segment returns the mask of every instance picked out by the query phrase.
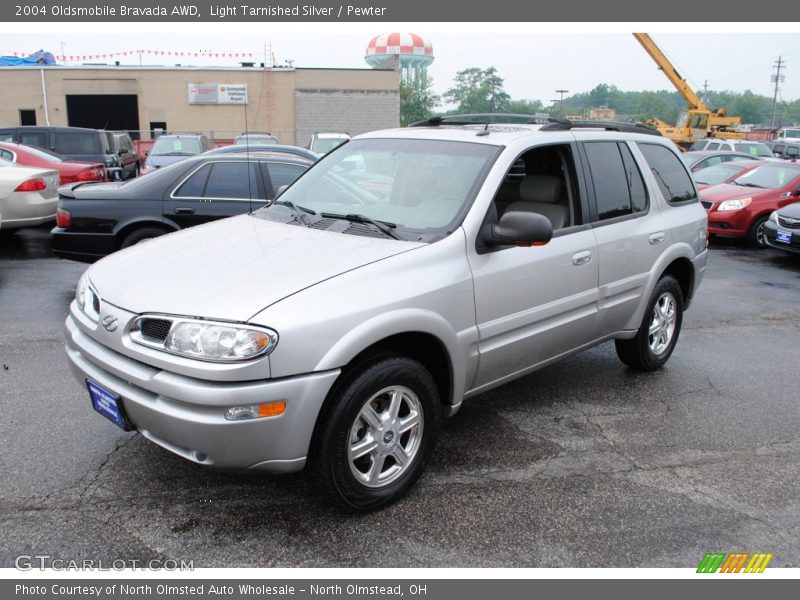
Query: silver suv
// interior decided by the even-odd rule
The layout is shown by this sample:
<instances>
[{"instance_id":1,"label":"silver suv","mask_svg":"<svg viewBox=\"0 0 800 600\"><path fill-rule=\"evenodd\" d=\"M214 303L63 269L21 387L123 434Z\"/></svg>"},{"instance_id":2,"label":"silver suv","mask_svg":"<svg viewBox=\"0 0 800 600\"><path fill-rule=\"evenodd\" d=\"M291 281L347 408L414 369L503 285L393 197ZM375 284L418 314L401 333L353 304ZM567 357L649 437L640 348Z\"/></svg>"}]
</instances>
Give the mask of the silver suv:
<instances>
[{"instance_id":1,"label":"silver suv","mask_svg":"<svg viewBox=\"0 0 800 600\"><path fill-rule=\"evenodd\" d=\"M639 126L560 122L544 125L463 123L434 119L416 127L363 134L319 161L273 203L253 213L170 234L116 253L91 266L80 280L66 323L67 352L74 374L88 389L94 409L110 420L197 464L288 473L307 467L319 487L333 501L354 510L371 510L393 501L411 488L431 455L442 417L455 414L462 401L602 342L614 340L619 358L633 369L648 371L663 366L676 346L684 312L702 279L706 264L707 220L691 178L671 142Z\"/></svg>"}]
</instances>

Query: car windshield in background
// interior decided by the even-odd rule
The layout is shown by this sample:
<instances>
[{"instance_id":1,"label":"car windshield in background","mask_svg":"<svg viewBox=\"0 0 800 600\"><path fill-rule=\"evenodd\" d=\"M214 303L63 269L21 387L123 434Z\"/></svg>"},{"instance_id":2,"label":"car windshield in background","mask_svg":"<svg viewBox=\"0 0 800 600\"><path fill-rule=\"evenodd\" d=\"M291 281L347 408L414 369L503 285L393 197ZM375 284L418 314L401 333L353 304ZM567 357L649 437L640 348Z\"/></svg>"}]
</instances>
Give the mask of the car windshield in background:
<instances>
[{"instance_id":1,"label":"car windshield in background","mask_svg":"<svg viewBox=\"0 0 800 600\"><path fill-rule=\"evenodd\" d=\"M441 233L463 216L467 203L499 151L497 147L484 144L446 141L406 139L365 139L351 142L335 153L327 156L280 196L278 203L288 203L319 214L363 217L396 226L396 230L421 230L429 234Z\"/></svg>"},{"instance_id":2,"label":"car windshield in background","mask_svg":"<svg viewBox=\"0 0 800 600\"><path fill-rule=\"evenodd\" d=\"M188 156L198 154L202 151L199 140L191 138L172 138L160 137L154 144L149 155L184 155Z\"/></svg>"},{"instance_id":3,"label":"car windshield in background","mask_svg":"<svg viewBox=\"0 0 800 600\"><path fill-rule=\"evenodd\" d=\"M784 187L800 176L800 168L787 166L779 164L771 164L759 167L735 179L733 183L740 186L769 189L776 189Z\"/></svg>"},{"instance_id":4,"label":"car windshield in background","mask_svg":"<svg viewBox=\"0 0 800 600\"><path fill-rule=\"evenodd\" d=\"M697 183L711 185L722 183L743 170L743 167L738 167L729 163L727 164L720 164L701 170L694 174L694 178Z\"/></svg>"},{"instance_id":5,"label":"car windshield in background","mask_svg":"<svg viewBox=\"0 0 800 600\"><path fill-rule=\"evenodd\" d=\"M340 146L347 140L343 138L319 138L313 141L312 148L311 148L314 152L324 154L330 152Z\"/></svg>"},{"instance_id":6,"label":"car windshield in background","mask_svg":"<svg viewBox=\"0 0 800 600\"><path fill-rule=\"evenodd\" d=\"M752 156L772 157L773 155L772 151L765 144L759 143L735 143L734 145L736 151L748 154Z\"/></svg>"},{"instance_id":7,"label":"car windshield in background","mask_svg":"<svg viewBox=\"0 0 800 600\"><path fill-rule=\"evenodd\" d=\"M48 151L44 149L33 147L27 147L26 150L28 153L36 156L42 159L50 162L57 163L64 162L66 158L58 154Z\"/></svg>"}]
</instances>

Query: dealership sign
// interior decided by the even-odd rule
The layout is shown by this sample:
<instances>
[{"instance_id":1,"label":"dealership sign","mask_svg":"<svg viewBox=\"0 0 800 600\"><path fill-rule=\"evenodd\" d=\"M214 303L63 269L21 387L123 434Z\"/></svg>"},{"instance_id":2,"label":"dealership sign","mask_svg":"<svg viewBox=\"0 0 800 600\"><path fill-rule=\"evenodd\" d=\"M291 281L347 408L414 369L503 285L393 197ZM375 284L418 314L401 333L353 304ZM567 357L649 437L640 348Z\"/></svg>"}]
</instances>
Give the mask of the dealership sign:
<instances>
[{"instance_id":1,"label":"dealership sign","mask_svg":"<svg viewBox=\"0 0 800 600\"><path fill-rule=\"evenodd\" d=\"M189 104L247 104L247 84L196 84L190 83L188 86L188 100Z\"/></svg>"}]
</instances>

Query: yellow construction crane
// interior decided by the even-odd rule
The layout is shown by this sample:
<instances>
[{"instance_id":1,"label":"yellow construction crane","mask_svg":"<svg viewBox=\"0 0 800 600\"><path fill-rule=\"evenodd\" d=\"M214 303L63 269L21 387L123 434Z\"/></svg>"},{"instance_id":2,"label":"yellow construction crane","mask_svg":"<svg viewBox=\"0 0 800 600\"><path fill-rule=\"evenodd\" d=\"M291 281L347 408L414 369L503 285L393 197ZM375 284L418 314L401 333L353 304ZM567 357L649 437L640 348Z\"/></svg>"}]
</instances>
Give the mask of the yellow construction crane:
<instances>
[{"instance_id":1,"label":"yellow construction crane","mask_svg":"<svg viewBox=\"0 0 800 600\"><path fill-rule=\"evenodd\" d=\"M684 148L689 146L697 140L707 137L730 138L742 138L741 134L731 130L741 124L741 118L737 116L728 116L725 109L710 110L678 72L648 34L644 33L632 33L636 39L655 62L660 70L664 73L686 102L687 109L680 112L675 127L655 118L652 123L665 136Z\"/></svg>"}]
</instances>

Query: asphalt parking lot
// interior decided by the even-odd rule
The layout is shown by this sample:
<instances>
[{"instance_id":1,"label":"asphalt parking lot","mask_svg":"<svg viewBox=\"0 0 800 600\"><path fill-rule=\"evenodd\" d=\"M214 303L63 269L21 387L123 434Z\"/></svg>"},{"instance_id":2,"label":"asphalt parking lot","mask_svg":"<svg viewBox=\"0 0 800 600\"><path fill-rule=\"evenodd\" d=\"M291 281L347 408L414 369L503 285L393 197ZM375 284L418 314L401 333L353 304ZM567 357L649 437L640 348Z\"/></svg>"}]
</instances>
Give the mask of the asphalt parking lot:
<instances>
[{"instance_id":1,"label":"asphalt parking lot","mask_svg":"<svg viewBox=\"0 0 800 600\"><path fill-rule=\"evenodd\" d=\"M0 567L13 567L17 555L46 554L64 559L193 560L195 567L290 566L321 567L696 567L707 551L773 552L772 566L800 566L800 392L796 379L800 353L800 258L771 250L753 251L735 242L713 242L708 274L686 319L677 349L665 368L649 375L630 372L617 359L612 344L606 344L465 403L460 414L446 422L432 463L410 495L389 509L363 516L343 515L322 504L302 475L278 476L216 472L200 468L144 440L139 434L122 432L92 410L87 392L70 374L64 354L62 324L84 265L51 257L47 227L0 237L0 456Z\"/></svg>"}]
</instances>

